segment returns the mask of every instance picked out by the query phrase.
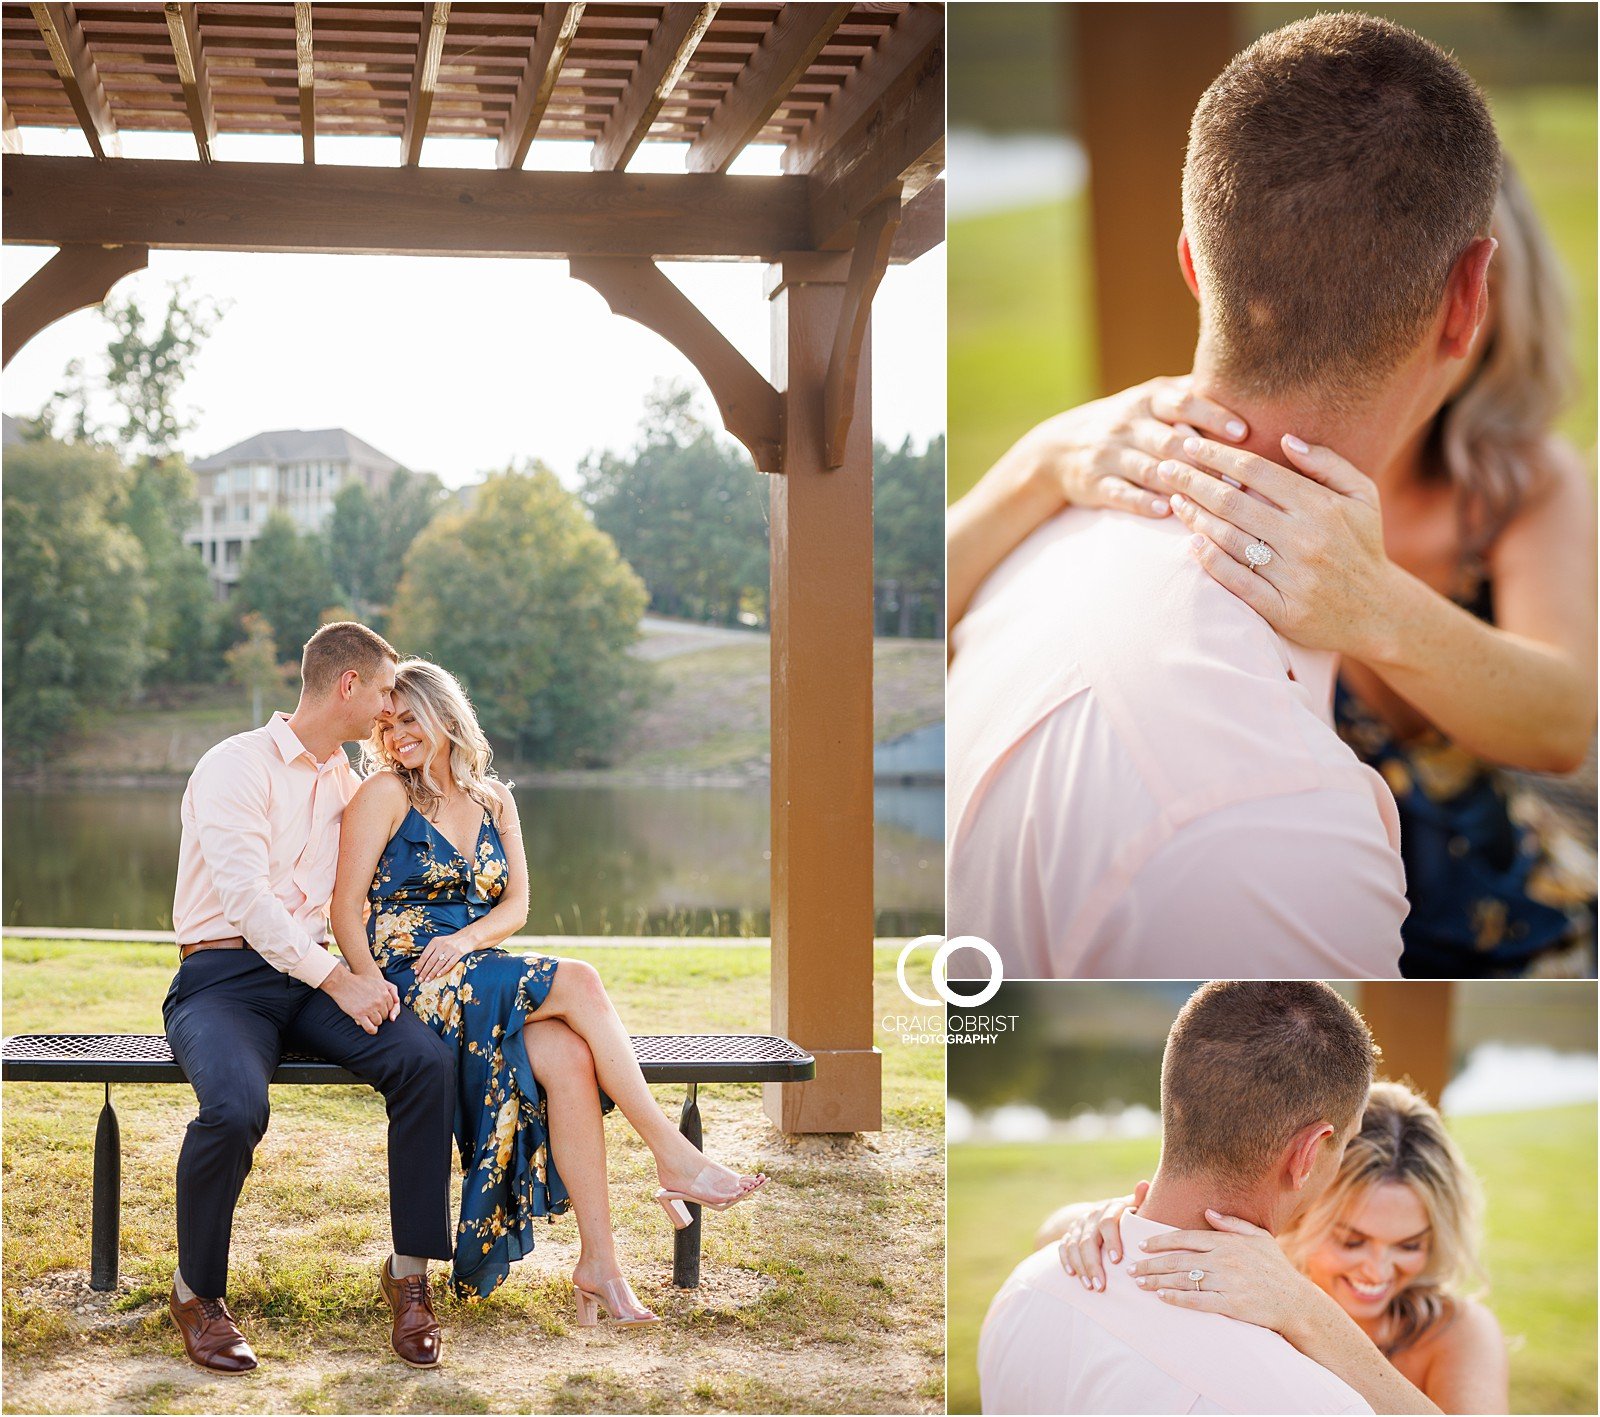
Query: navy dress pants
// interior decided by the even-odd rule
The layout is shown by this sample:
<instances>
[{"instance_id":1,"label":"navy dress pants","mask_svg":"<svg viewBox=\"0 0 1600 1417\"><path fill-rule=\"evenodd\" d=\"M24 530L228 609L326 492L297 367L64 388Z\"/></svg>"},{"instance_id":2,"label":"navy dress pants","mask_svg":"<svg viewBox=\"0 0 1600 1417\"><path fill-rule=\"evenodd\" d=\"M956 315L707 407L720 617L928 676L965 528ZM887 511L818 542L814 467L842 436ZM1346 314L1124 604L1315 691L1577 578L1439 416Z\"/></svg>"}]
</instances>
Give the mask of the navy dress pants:
<instances>
[{"instance_id":1,"label":"navy dress pants","mask_svg":"<svg viewBox=\"0 0 1600 1417\"><path fill-rule=\"evenodd\" d=\"M233 1211L269 1118L268 1084L285 1050L303 1051L339 1064L376 1089L385 1099L388 1117L388 1163L391 1224L395 1253L443 1260L452 1257L449 1196L455 1098L455 1052L408 1008L370 1036L324 992L275 969L251 949L196 951L181 963L163 1006L167 1038L199 1101L198 1115L188 1126L178 1161L176 1183L178 1264L185 1281L197 1295L218 1298L225 1296Z\"/></svg>"}]
</instances>

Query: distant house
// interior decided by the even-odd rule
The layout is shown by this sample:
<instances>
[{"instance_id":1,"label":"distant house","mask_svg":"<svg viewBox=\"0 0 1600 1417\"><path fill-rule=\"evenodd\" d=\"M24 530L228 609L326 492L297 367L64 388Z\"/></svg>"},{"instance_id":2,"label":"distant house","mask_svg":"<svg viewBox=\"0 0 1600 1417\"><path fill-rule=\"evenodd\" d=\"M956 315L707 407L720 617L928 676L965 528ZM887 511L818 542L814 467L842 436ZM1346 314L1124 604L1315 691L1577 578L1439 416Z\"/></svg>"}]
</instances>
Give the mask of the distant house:
<instances>
[{"instance_id":1,"label":"distant house","mask_svg":"<svg viewBox=\"0 0 1600 1417\"><path fill-rule=\"evenodd\" d=\"M9 415L0 415L0 444L7 446L19 444L25 441L21 428L16 419Z\"/></svg>"},{"instance_id":2,"label":"distant house","mask_svg":"<svg viewBox=\"0 0 1600 1417\"><path fill-rule=\"evenodd\" d=\"M383 491L401 464L344 429L284 430L260 433L192 465L197 481L199 518L185 534L185 542L196 547L219 593L226 593L238 581L247 546L261 533L270 514L277 509L287 513L302 531L323 530L332 514L334 497L339 489L357 480L375 494Z\"/></svg>"}]
</instances>

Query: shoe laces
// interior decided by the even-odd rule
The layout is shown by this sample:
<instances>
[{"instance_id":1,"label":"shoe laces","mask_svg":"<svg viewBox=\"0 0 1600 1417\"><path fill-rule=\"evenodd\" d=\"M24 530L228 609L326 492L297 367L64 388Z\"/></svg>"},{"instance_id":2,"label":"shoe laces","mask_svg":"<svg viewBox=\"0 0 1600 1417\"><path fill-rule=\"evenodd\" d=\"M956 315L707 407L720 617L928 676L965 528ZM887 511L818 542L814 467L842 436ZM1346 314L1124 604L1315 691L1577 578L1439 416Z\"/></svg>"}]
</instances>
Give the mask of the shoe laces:
<instances>
[{"instance_id":1,"label":"shoe laces","mask_svg":"<svg viewBox=\"0 0 1600 1417\"><path fill-rule=\"evenodd\" d=\"M225 1303L219 1299L196 1296L199 1301L203 1318L207 1324L220 1319L232 1322L231 1316L226 1308Z\"/></svg>"}]
</instances>

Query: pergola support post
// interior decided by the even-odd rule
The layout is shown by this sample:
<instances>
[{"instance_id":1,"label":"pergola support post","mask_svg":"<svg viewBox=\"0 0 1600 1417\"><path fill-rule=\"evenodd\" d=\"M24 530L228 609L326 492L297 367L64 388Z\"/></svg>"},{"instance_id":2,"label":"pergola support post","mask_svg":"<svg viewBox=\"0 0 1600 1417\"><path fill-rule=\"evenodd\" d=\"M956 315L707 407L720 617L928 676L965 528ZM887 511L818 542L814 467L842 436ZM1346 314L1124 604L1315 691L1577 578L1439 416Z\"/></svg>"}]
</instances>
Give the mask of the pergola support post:
<instances>
[{"instance_id":1,"label":"pergola support post","mask_svg":"<svg viewBox=\"0 0 1600 1417\"><path fill-rule=\"evenodd\" d=\"M840 1133L881 1129L881 1055L873 1044L873 738L872 697L873 561L870 330L863 325L839 466L827 466L824 409L829 365L846 302L850 255L813 253L786 255L769 269L774 383L783 398L782 473L771 481L771 663L772 1027L816 1056L814 1081L764 1086L766 1113L784 1133Z\"/></svg>"},{"instance_id":2,"label":"pergola support post","mask_svg":"<svg viewBox=\"0 0 1600 1417\"><path fill-rule=\"evenodd\" d=\"M3 303L3 364L8 365L15 354L42 329L76 310L102 302L114 284L127 274L147 267L148 249L142 246L66 245Z\"/></svg>"}]
</instances>

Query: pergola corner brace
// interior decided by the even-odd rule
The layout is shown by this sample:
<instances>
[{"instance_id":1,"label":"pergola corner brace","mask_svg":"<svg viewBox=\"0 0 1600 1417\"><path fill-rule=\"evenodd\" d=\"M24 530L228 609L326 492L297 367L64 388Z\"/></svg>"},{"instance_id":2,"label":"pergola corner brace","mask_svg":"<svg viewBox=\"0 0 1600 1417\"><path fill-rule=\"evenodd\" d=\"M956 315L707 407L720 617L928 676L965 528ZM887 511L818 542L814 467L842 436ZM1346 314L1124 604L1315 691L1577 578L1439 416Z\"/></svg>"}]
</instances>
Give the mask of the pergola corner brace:
<instances>
[{"instance_id":1,"label":"pergola corner brace","mask_svg":"<svg viewBox=\"0 0 1600 1417\"><path fill-rule=\"evenodd\" d=\"M704 378L728 432L746 447L760 472L782 472L782 399L778 392L739 352L692 301L669 280L652 259L638 257L574 256L569 258L570 275L596 289L612 311L655 331L681 352Z\"/></svg>"},{"instance_id":2,"label":"pergola corner brace","mask_svg":"<svg viewBox=\"0 0 1600 1417\"><path fill-rule=\"evenodd\" d=\"M824 430L825 464L830 469L842 466L856 400L856 390L873 298L888 266L901 211L899 191L878 203L863 216L857 231L824 388Z\"/></svg>"},{"instance_id":3,"label":"pergola corner brace","mask_svg":"<svg viewBox=\"0 0 1600 1417\"><path fill-rule=\"evenodd\" d=\"M119 279L148 265L148 247L142 246L63 245L53 257L3 303L3 358L0 363L9 364L14 354L42 329L76 310L102 302Z\"/></svg>"}]
</instances>

